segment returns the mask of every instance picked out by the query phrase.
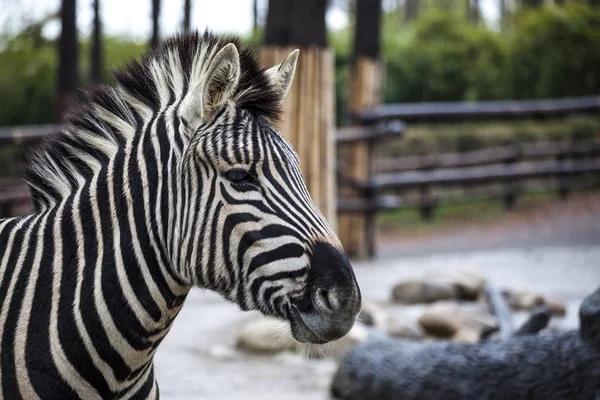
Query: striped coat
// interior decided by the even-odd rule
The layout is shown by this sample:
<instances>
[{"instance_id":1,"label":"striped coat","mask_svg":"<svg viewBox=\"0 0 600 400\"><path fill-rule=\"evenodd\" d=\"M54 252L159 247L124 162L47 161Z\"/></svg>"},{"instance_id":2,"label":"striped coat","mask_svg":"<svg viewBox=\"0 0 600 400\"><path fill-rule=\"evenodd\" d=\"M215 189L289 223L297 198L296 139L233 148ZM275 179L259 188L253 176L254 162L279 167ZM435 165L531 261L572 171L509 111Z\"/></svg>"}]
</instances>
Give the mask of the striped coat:
<instances>
[{"instance_id":1,"label":"striped coat","mask_svg":"<svg viewBox=\"0 0 600 400\"><path fill-rule=\"evenodd\" d=\"M219 37L208 33L174 37L152 54L116 72L117 87L93 87L86 92L86 100L70 114L68 127L57 133L30 159L25 176L34 199L35 214L0 221L0 398L86 399L103 398L159 398L151 360L193 286L214 290L246 310L254 309L289 322L293 336L301 342L325 343L343 336L351 327L360 308L360 292L339 241L308 195L294 150L274 128L283 99L291 83L298 53L294 52L283 63L268 70L260 68L253 54L240 46L236 38Z\"/></svg>"}]
</instances>

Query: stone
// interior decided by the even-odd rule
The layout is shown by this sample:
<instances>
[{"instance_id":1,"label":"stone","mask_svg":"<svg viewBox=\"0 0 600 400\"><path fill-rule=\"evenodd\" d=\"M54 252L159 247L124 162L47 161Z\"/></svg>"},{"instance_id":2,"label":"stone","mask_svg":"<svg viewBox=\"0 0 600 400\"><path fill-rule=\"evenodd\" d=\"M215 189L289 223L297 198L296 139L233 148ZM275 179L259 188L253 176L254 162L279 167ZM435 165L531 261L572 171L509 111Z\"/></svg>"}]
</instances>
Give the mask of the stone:
<instances>
[{"instance_id":1,"label":"stone","mask_svg":"<svg viewBox=\"0 0 600 400\"><path fill-rule=\"evenodd\" d=\"M261 354L274 354L292 348L295 344L289 332L289 327L287 327L285 322L273 318L265 317L259 317L259 318L251 320L242 325L238 332L236 347L249 352Z\"/></svg>"},{"instance_id":2,"label":"stone","mask_svg":"<svg viewBox=\"0 0 600 400\"><path fill-rule=\"evenodd\" d=\"M401 282L395 285L392 290L392 301L398 303L406 304L429 303L440 300L451 299L457 298L457 294L455 289L452 284L444 283L427 282L420 280L411 280Z\"/></svg>"},{"instance_id":3,"label":"stone","mask_svg":"<svg viewBox=\"0 0 600 400\"><path fill-rule=\"evenodd\" d=\"M536 307L545 306L549 310L552 315L559 316L564 316L566 313L566 307L564 301L556 297L544 295L526 290L505 290L503 293L510 307L516 310L522 310L533 311Z\"/></svg>"},{"instance_id":4,"label":"stone","mask_svg":"<svg viewBox=\"0 0 600 400\"><path fill-rule=\"evenodd\" d=\"M469 328L465 328L456 332L451 338L452 341L460 343L478 343L481 339L481 332L475 329Z\"/></svg>"},{"instance_id":5,"label":"stone","mask_svg":"<svg viewBox=\"0 0 600 400\"><path fill-rule=\"evenodd\" d=\"M478 272L470 270L445 270L433 272L427 275L425 281L429 283L435 283L445 285L451 285L454 289L456 293L456 298L463 300L475 300L479 298L486 282L484 277Z\"/></svg>"},{"instance_id":6,"label":"stone","mask_svg":"<svg viewBox=\"0 0 600 400\"><path fill-rule=\"evenodd\" d=\"M363 302L361 311L359 315L358 320L362 324L379 328L383 327L385 320L385 313L381 306L375 302L366 300Z\"/></svg>"},{"instance_id":7,"label":"stone","mask_svg":"<svg viewBox=\"0 0 600 400\"><path fill-rule=\"evenodd\" d=\"M413 339L423 339L424 333L420 325L415 322L417 321L409 321L393 317L389 317L386 326L386 331L390 336L397 337Z\"/></svg>"},{"instance_id":8,"label":"stone","mask_svg":"<svg viewBox=\"0 0 600 400\"><path fill-rule=\"evenodd\" d=\"M563 300L555 297L547 296L543 296L543 304L546 308L552 315L559 316L565 316L566 312L566 308L565 304Z\"/></svg>"},{"instance_id":9,"label":"stone","mask_svg":"<svg viewBox=\"0 0 600 400\"><path fill-rule=\"evenodd\" d=\"M482 304L447 302L438 302L431 305L424 310L418 321L425 332L429 335L439 338L454 339L471 342L479 340L483 336L497 330L498 326L496 318L488 312L486 305Z\"/></svg>"},{"instance_id":10,"label":"stone","mask_svg":"<svg viewBox=\"0 0 600 400\"><path fill-rule=\"evenodd\" d=\"M504 290L503 293L510 307L516 310L528 310L530 311L544 304L544 299L540 294L525 290Z\"/></svg>"},{"instance_id":11,"label":"stone","mask_svg":"<svg viewBox=\"0 0 600 400\"><path fill-rule=\"evenodd\" d=\"M384 331L390 336L415 339L421 339L425 336L423 330L417 320L424 310L428 305L423 304L411 305L388 304L385 309L386 313L386 318L384 326Z\"/></svg>"}]
</instances>

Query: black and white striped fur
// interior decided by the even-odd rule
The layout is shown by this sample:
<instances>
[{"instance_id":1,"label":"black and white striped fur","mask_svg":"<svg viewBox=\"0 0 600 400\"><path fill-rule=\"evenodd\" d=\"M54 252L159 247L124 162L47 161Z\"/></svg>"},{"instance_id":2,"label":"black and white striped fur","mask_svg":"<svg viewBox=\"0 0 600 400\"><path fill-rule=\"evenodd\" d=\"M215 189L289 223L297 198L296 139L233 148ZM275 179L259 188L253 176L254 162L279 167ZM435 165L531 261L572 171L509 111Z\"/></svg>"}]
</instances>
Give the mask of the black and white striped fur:
<instances>
[{"instance_id":1,"label":"black and white striped fur","mask_svg":"<svg viewBox=\"0 0 600 400\"><path fill-rule=\"evenodd\" d=\"M294 52L282 64L268 70L261 69L250 51L241 49L237 39L196 33L167 40L159 50L115 73L117 85L112 88L102 86L87 90L84 104L73 110L68 128L56 134L30 161L25 174L35 203L35 214L0 221L0 399L62 399L159 398L152 361L158 345L167 333L192 286L214 290L246 310L253 309L289 321L296 340L321 344L341 337L351 328L360 307L360 291L337 238L310 198L301 175L298 159L291 145L272 127L280 114L280 104L291 83L298 53Z\"/></svg>"}]
</instances>

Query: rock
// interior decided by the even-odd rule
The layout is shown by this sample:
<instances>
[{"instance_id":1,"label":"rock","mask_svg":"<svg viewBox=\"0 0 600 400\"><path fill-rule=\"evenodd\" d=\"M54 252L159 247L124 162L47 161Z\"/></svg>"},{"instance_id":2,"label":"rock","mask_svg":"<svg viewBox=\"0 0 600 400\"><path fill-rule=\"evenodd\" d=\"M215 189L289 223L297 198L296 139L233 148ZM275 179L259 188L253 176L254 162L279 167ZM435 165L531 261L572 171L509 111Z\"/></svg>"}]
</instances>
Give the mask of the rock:
<instances>
[{"instance_id":1,"label":"rock","mask_svg":"<svg viewBox=\"0 0 600 400\"><path fill-rule=\"evenodd\" d=\"M564 301L555 297L547 296L543 296L543 304L549 312L553 315L560 316L564 316L566 313L566 307Z\"/></svg>"},{"instance_id":2,"label":"rock","mask_svg":"<svg viewBox=\"0 0 600 400\"><path fill-rule=\"evenodd\" d=\"M475 300L479 298L483 290L485 283L485 278L480 273L469 270L447 270L433 272L427 275L426 282L447 285L451 285L454 289L456 293L456 298L463 300Z\"/></svg>"},{"instance_id":3,"label":"rock","mask_svg":"<svg viewBox=\"0 0 600 400\"><path fill-rule=\"evenodd\" d=\"M383 309L376 302L365 300L363 302L361 311L358 319L362 324L379 328L382 328L385 322L385 313Z\"/></svg>"},{"instance_id":4,"label":"rock","mask_svg":"<svg viewBox=\"0 0 600 400\"><path fill-rule=\"evenodd\" d=\"M451 338L452 341L460 343L478 343L481 339L481 332L475 329L469 328L463 328L455 333Z\"/></svg>"},{"instance_id":5,"label":"rock","mask_svg":"<svg viewBox=\"0 0 600 400\"><path fill-rule=\"evenodd\" d=\"M417 280L410 280L396 284L392 290L392 301L405 304L428 303L440 300L453 299L457 297L456 289L451 284L443 283L428 282Z\"/></svg>"},{"instance_id":6,"label":"rock","mask_svg":"<svg viewBox=\"0 0 600 400\"><path fill-rule=\"evenodd\" d=\"M238 333L236 345L237 348L250 352L262 354L274 354L292 348L295 344L290 334L286 334L286 328L285 323L273 318L261 317L243 324Z\"/></svg>"},{"instance_id":7,"label":"rock","mask_svg":"<svg viewBox=\"0 0 600 400\"><path fill-rule=\"evenodd\" d=\"M452 302L438 302L431 305L424 310L418 321L426 333L437 338L446 338L469 342L478 341L483 336L498 329L498 324L495 317L491 315L484 304L460 304Z\"/></svg>"},{"instance_id":8,"label":"rock","mask_svg":"<svg viewBox=\"0 0 600 400\"><path fill-rule=\"evenodd\" d=\"M386 330L388 334L394 337L399 337L413 339L420 339L424 337L424 333L420 325L415 322L417 321L408 321L392 317L390 317L387 322L386 326Z\"/></svg>"},{"instance_id":9,"label":"rock","mask_svg":"<svg viewBox=\"0 0 600 400\"><path fill-rule=\"evenodd\" d=\"M502 292L506 298L509 305L516 310L526 310L531 311L540 306L546 306L552 315L564 316L566 312L565 302L555 297L542 295L531 291L523 290L519 290L515 291L511 290L506 290Z\"/></svg>"},{"instance_id":10,"label":"rock","mask_svg":"<svg viewBox=\"0 0 600 400\"><path fill-rule=\"evenodd\" d=\"M504 290L503 293L510 307L516 310L527 310L531 311L537 307L543 305L544 301L543 297L539 294L530 291L524 290Z\"/></svg>"},{"instance_id":11,"label":"rock","mask_svg":"<svg viewBox=\"0 0 600 400\"><path fill-rule=\"evenodd\" d=\"M391 336L416 339L421 339L424 337L424 333L417 320L427 306L421 304L404 306L406 305L397 305L391 304L385 309L386 313L386 317L384 330Z\"/></svg>"}]
</instances>

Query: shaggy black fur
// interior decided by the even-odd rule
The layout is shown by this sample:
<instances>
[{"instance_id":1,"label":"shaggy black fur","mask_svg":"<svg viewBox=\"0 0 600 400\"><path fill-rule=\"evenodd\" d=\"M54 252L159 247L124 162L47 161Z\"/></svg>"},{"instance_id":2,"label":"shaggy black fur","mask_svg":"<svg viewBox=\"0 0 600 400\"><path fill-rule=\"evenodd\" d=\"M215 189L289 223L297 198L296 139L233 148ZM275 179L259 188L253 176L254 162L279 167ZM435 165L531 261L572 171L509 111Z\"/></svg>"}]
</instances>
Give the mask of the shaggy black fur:
<instances>
[{"instance_id":1,"label":"shaggy black fur","mask_svg":"<svg viewBox=\"0 0 600 400\"><path fill-rule=\"evenodd\" d=\"M450 342L424 343L394 339L384 339L372 340L354 348L343 359L332 384L332 393L337 399L354 400L364 399L395 400L595 400L600 399L600 335L600 289L586 299L581 308L582 321L580 332L574 331L566 333L535 336L516 336L506 340L489 341L476 344L463 344Z\"/></svg>"},{"instance_id":2,"label":"shaggy black fur","mask_svg":"<svg viewBox=\"0 0 600 400\"><path fill-rule=\"evenodd\" d=\"M97 136L117 143L120 148L123 144L123 137L97 115L94 107L99 106L123 120L137 131L140 124L140 118L115 89L104 85L96 85L85 90L82 102L71 110L67 118L67 128L51 135L39 149L32 153L24 169L24 177L29 186L36 210L44 209L58 202L62 197L58 190L66 185L74 189L78 186L75 176L80 175L86 177L90 175L90 166L78 160L77 153L90 154L102 163L106 162L106 156L81 139L79 132L83 130ZM245 109L256 116L264 118L274 124L280 117L281 111L280 97L274 89L252 50L248 48L242 48L239 38L232 36L219 36L206 31L178 35L166 40L154 51L139 60L132 60L122 69L113 72L119 85L132 96L155 112L159 106L159 95L150 68L153 62L167 66L170 53L178 57L183 70L184 94L188 89L188 81L194 62L208 62L211 60L198 60L195 56L200 48L219 49L229 43L234 43L239 52L241 73L238 87L232 96L238 107ZM171 103L177 100L175 93L171 93Z\"/></svg>"},{"instance_id":3,"label":"shaggy black fur","mask_svg":"<svg viewBox=\"0 0 600 400\"><path fill-rule=\"evenodd\" d=\"M149 64L152 60L166 60L170 51L178 55L183 69L186 83L193 65L195 50L201 47L214 48L221 48L230 43L234 43L240 55L241 76L239 85L232 97L239 97L237 105L259 116L263 116L272 121L276 120L280 117L281 107L278 95L273 89L258 61L256 56L251 48L242 48L240 38L233 36L219 36L206 31L202 33L194 33L177 35L164 41L154 52L138 61L132 61L122 70L113 72L120 85L150 106L156 108L158 104L158 94L150 73ZM250 87L257 89L247 92Z\"/></svg>"}]
</instances>

